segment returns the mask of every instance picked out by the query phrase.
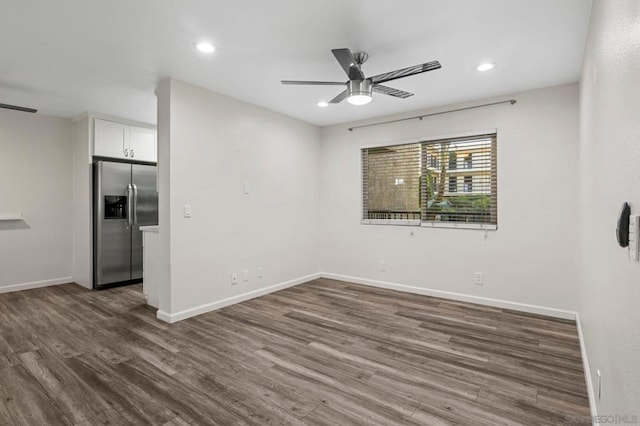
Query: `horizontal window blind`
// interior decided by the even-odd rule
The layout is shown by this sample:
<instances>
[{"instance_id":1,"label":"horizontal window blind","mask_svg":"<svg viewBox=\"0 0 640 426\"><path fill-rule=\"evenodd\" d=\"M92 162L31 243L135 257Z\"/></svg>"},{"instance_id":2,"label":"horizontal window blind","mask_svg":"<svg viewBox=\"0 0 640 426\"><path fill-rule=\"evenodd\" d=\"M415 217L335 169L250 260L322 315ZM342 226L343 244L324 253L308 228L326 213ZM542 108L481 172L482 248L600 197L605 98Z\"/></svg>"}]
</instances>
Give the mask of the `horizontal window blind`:
<instances>
[{"instance_id":1,"label":"horizontal window blind","mask_svg":"<svg viewBox=\"0 0 640 426\"><path fill-rule=\"evenodd\" d=\"M497 225L497 163L496 134L489 134L469 137L362 149L363 220L399 221L416 220L424 222L443 222Z\"/></svg>"},{"instance_id":2,"label":"horizontal window blind","mask_svg":"<svg viewBox=\"0 0 640 426\"><path fill-rule=\"evenodd\" d=\"M420 180L421 144L408 144L404 145L363 149L363 170L365 174L363 181L364 207L364 219L385 220L420 220Z\"/></svg>"},{"instance_id":3,"label":"horizontal window blind","mask_svg":"<svg viewBox=\"0 0 640 426\"><path fill-rule=\"evenodd\" d=\"M422 146L423 163L422 172L423 184L421 188L421 220L427 222L459 222L497 225L497 202L496 135L492 134L464 138L425 142Z\"/></svg>"}]
</instances>

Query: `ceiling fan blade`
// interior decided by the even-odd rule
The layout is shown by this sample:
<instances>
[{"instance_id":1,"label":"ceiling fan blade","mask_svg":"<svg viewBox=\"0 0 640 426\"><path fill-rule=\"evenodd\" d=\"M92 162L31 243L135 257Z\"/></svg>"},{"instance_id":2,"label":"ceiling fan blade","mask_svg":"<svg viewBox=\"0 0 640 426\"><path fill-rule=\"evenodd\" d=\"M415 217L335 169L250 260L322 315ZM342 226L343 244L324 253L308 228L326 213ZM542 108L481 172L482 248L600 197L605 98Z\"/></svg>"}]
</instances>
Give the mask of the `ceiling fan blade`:
<instances>
[{"instance_id":1,"label":"ceiling fan blade","mask_svg":"<svg viewBox=\"0 0 640 426\"><path fill-rule=\"evenodd\" d=\"M405 99L414 95L415 94L411 93L379 84L375 84L373 87L373 91L379 93L391 96L400 98Z\"/></svg>"},{"instance_id":2,"label":"ceiling fan blade","mask_svg":"<svg viewBox=\"0 0 640 426\"><path fill-rule=\"evenodd\" d=\"M344 90L344 91L328 102L334 104L335 104L339 103L348 97L348 90Z\"/></svg>"},{"instance_id":3,"label":"ceiling fan blade","mask_svg":"<svg viewBox=\"0 0 640 426\"><path fill-rule=\"evenodd\" d=\"M32 113L37 113L37 109L26 107L19 106L6 104L0 103L0 108L13 110Z\"/></svg>"},{"instance_id":4,"label":"ceiling fan blade","mask_svg":"<svg viewBox=\"0 0 640 426\"><path fill-rule=\"evenodd\" d=\"M345 82L339 82L317 81L297 81L287 80L283 80L280 82L284 85L310 85L333 86L343 86L347 83Z\"/></svg>"},{"instance_id":5,"label":"ceiling fan blade","mask_svg":"<svg viewBox=\"0 0 640 426\"><path fill-rule=\"evenodd\" d=\"M433 61L413 66L377 75L370 78L373 84L388 82L397 79L402 78L421 73L434 70L441 68L441 64L437 61Z\"/></svg>"},{"instance_id":6,"label":"ceiling fan blade","mask_svg":"<svg viewBox=\"0 0 640 426\"><path fill-rule=\"evenodd\" d=\"M332 53L340 64L348 76L350 80L364 80L364 74L359 68L353 54L350 49L346 48L339 49L332 49Z\"/></svg>"}]
</instances>

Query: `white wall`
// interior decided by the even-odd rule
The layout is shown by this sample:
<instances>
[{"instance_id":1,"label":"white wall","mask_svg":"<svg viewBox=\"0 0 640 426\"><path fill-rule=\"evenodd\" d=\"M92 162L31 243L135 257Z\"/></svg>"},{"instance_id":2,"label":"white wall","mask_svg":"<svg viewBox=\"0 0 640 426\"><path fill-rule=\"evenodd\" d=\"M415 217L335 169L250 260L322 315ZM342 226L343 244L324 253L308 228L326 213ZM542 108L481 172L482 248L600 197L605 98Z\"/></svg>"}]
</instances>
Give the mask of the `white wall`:
<instances>
[{"instance_id":1,"label":"white wall","mask_svg":"<svg viewBox=\"0 0 640 426\"><path fill-rule=\"evenodd\" d=\"M158 125L158 185L159 199L158 204L159 216L158 220L159 226L159 234L156 240L160 246L156 250L159 254L158 264L160 268L157 274L159 278L158 287L159 311L169 313L173 312L172 306L171 289L171 246L170 242L171 230L170 212L171 213L170 195L171 133L171 87L173 79L165 79L156 90L156 95L158 99L157 121Z\"/></svg>"},{"instance_id":2,"label":"white wall","mask_svg":"<svg viewBox=\"0 0 640 426\"><path fill-rule=\"evenodd\" d=\"M393 124L347 131L354 123L324 128L322 133L321 178L321 271L330 273L549 307L572 310L576 308L576 271L578 143L578 85L572 84L437 109L415 112L409 116L493 101L514 98L518 101L513 107L508 104ZM498 129L498 230L488 232L473 230L439 229L361 224L361 170L360 147L419 138L427 138L488 129ZM484 286L478 286L473 283L475 271L484 273ZM379 261L386 261L387 272L379 272Z\"/></svg>"},{"instance_id":3,"label":"white wall","mask_svg":"<svg viewBox=\"0 0 640 426\"><path fill-rule=\"evenodd\" d=\"M580 157L581 209L582 217L580 233L582 251L581 270L580 312L593 382L597 386L595 371L600 368L602 375L602 398L598 403L598 415L640 415L640 264L629 259L627 250L618 247L614 233L619 207L625 200L631 204L633 214L640 214L640 4L635 0L595 0L585 54L581 86L581 134Z\"/></svg>"},{"instance_id":4,"label":"white wall","mask_svg":"<svg viewBox=\"0 0 640 426\"><path fill-rule=\"evenodd\" d=\"M92 134L91 117L84 116L73 123L73 281L87 288L92 288L93 284L92 267L93 260L92 231L92 172L90 146L89 142Z\"/></svg>"},{"instance_id":5,"label":"white wall","mask_svg":"<svg viewBox=\"0 0 640 426\"><path fill-rule=\"evenodd\" d=\"M171 300L169 305L172 313L182 311L309 275L317 272L316 238L318 221L320 132L318 127L175 80L162 84L157 92L162 113L170 116L169 141L162 134L166 129L160 122L160 198L167 196L162 184L165 177L167 147L162 145L168 143L170 184L169 195ZM183 204L192 205L192 218L183 218ZM239 274L240 283L232 287L229 276L234 272ZM166 223L161 208L160 233L165 233ZM249 269L249 282L243 282L241 271ZM257 267L264 267L264 278L257 279ZM250 195L243 194L243 182L249 183Z\"/></svg>"},{"instance_id":6,"label":"white wall","mask_svg":"<svg viewBox=\"0 0 640 426\"><path fill-rule=\"evenodd\" d=\"M23 213L24 222L0 222L0 292L27 288L48 283L53 284L72 281L72 132L71 121L66 119L6 110L0 110L0 214Z\"/></svg>"}]
</instances>

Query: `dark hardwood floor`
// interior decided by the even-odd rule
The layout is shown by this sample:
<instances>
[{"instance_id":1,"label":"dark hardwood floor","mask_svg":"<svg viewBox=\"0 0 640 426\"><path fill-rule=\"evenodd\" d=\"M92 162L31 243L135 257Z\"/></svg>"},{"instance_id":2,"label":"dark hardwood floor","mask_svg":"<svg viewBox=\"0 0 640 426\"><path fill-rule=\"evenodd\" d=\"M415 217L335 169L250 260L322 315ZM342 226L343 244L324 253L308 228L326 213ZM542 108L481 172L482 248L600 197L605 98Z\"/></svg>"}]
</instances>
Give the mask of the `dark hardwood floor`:
<instances>
[{"instance_id":1,"label":"dark hardwood floor","mask_svg":"<svg viewBox=\"0 0 640 426\"><path fill-rule=\"evenodd\" d=\"M95 292L72 284L0 295L0 424L38 425L42 424L113 425L134 424L307 425L394 424L421 425L463 424L468 425L553 425L574 422L590 415L575 323L499 309L321 279L171 325L156 321L154 310L145 306L140 285Z\"/></svg>"}]
</instances>

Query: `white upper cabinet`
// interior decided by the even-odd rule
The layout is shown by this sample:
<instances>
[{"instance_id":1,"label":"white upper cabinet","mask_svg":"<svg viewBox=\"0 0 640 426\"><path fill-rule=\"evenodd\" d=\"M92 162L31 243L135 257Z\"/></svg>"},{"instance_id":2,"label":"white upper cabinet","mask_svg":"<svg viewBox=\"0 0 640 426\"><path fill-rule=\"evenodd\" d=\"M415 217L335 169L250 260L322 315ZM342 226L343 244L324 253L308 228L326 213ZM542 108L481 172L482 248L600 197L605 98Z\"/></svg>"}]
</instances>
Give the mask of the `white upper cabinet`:
<instances>
[{"instance_id":1,"label":"white upper cabinet","mask_svg":"<svg viewBox=\"0 0 640 426\"><path fill-rule=\"evenodd\" d=\"M153 129L131 126L130 131L130 148L129 155L132 160L156 162L157 157L156 152L157 143L156 138L156 130Z\"/></svg>"},{"instance_id":2,"label":"white upper cabinet","mask_svg":"<svg viewBox=\"0 0 640 426\"><path fill-rule=\"evenodd\" d=\"M108 121L96 119L94 131L95 132L94 143L94 155L99 156L121 158L128 158L128 155L130 126L124 124Z\"/></svg>"},{"instance_id":3,"label":"white upper cabinet","mask_svg":"<svg viewBox=\"0 0 640 426\"><path fill-rule=\"evenodd\" d=\"M94 123L94 146L93 155L96 156L140 161L157 162L157 134L155 129L145 128L95 118Z\"/></svg>"}]
</instances>

